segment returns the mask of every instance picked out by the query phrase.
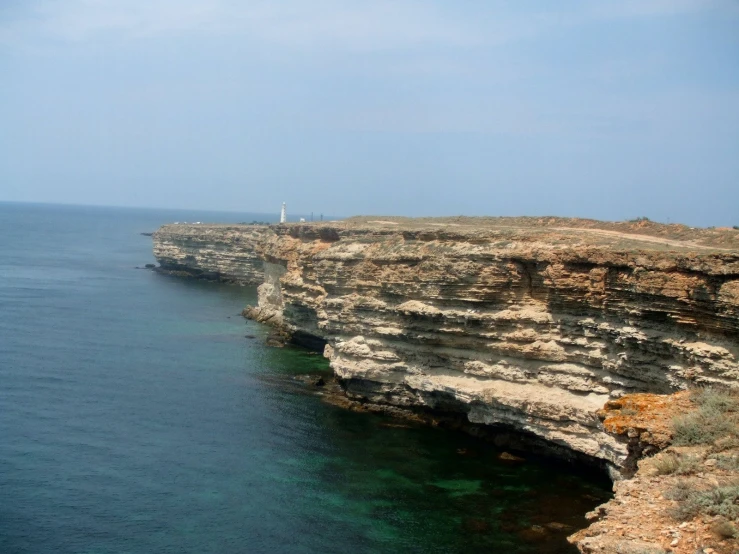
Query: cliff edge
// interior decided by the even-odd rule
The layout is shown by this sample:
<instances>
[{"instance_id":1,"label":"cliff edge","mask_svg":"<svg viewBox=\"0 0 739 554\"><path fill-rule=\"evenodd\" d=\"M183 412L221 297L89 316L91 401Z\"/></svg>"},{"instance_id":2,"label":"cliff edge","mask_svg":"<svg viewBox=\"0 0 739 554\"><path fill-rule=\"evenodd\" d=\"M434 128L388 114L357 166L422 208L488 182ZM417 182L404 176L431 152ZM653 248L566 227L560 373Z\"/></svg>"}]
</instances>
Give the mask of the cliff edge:
<instances>
[{"instance_id":1,"label":"cliff edge","mask_svg":"<svg viewBox=\"0 0 739 554\"><path fill-rule=\"evenodd\" d=\"M739 388L739 232L731 229L700 229L642 221L615 223L559 218L462 218L422 219L363 217L337 222L257 226L215 225L167 225L154 234L154 251L163 272L258 286L258 305L244 310L248 316L272 325L280 338L323 350L352 405L451 420L461 427L493 437L496 442L596 463L617 480L614 499L587 515L594 523L569 538L583 552L730 552L735 547L739 518L734 519L737 430L735 438L714 440L705 429L739 417L739 402L729 402L718 416L710 405L704 422L682 430L683 445L706 444L697 456L694 446L670 446L674 438L673 417L697 409L682 390L696 386ZM685 512L677 524L675 510Z\"/></svg>"},{"instance_id":2,"label":"cliff edge","mask_svg":"<svg viewBox=\"0 0 739 554\"><path fill-rule=\"evenodd\" d=\"M248 312L253 318L276 325L284 335L316 347L325 345L325 353L349 398L375 404L461 415L470 422L503 433L512 429L535 444L566 457L582 457L599 463L616 475L637 454L626 439L607 432L597 414L608 401L635 392L666 394L697 384L739 384L739 232L732 230L701 230L649 222L615 223L555 218L466 218L420 219L364 217L337 222L250 226L216 225L168 225L154 233L154 252L163 268L248 284L259 282L259 305Z\"/></svg>"}]
</instances>

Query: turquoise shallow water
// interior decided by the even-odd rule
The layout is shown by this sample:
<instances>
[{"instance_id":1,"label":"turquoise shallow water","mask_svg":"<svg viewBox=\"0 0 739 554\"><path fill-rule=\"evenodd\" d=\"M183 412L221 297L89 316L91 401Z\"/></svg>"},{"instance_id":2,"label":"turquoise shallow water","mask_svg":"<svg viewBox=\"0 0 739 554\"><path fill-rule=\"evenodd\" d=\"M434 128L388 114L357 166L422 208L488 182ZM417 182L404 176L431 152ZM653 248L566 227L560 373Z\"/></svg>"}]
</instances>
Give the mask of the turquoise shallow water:
<instances>
[{"instance_id":1,"label":"turquoise shallow water","mask_svg":"<svg viewBox=\"0 0 739 554\"><path fill-rule=\"evenodd\" d=\"M382 417L348 412L324 403L314 391L292 380L295 375L328 370L322 357L297 349L272 349L263 345L264 328L237 316L244 304L255 302L255 290L180 280L133 268L152 261L150 239L139 234L174 220L247 221L266 218L259 214L217 214L78 207L0 204L0 553L215 553L234 552L341 553L570 552L563 537L551 524L584 525L583 514L607 497L608 483L578 471L539 460L513 465L499 461L496 449L464 435L423 427L403 426Z\"/></svg>"}]
</instances>

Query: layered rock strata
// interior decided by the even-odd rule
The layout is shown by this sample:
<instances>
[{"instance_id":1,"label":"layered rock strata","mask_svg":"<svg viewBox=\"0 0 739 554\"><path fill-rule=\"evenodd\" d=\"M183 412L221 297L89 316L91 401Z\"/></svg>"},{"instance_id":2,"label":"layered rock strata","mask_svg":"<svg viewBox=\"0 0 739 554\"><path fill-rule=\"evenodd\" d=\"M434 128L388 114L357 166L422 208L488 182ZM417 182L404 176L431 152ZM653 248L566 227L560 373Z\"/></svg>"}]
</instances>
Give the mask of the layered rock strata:
<instances>
[{"instance_id":1,"label":"layered rock strata","mask_svg":"<svg viewBox=\"0 0 739 554\"><path fill-rule=\"evenodd\" d=\"M327 343L325 353L350 398L378 404L461 414L473 423L518 431L545 441L562 452L577 452L615 469L625 464L629 442L606 432L597 412L610 400L632 392L667 393L695 383L737 384L739 371L739 234L731 230L710 233L674 226L648 228L572 220L493 219L417 220L359 218L329 224L290 224L257 229L246 227L167 226L155 234L155 253L163 265L215 271L225 278L242 282L246 267L264 261L264 279L252 317L275 324L286 333Z\"/></svg>"},{"instance_id":2,"label":"layered rock strata","mask_svg":"<svg viewBox=\"0 0 739 554\"><path fill-rule=\"evenodd\" d=\"M268 227L261 225L213 225L191 224L173 224L163 226L153 234L154 255L159 263L161 272L210 280L215 280L247 285L260 285L263 281L263 263L257 252L257 243L261 240Z\"/></svg>"}]
</instances>

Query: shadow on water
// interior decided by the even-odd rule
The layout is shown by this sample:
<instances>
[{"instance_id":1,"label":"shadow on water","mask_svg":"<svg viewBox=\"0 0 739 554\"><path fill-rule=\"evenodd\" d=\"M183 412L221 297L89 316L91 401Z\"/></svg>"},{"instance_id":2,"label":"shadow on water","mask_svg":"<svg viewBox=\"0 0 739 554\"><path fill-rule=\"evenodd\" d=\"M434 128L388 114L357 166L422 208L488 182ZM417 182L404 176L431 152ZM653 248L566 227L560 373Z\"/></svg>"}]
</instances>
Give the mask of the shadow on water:
<instances>
[{"instance_id":1,"label":"shadow on water","mask_svg":"<svg viewBox=\"0 0 739 554\"><path fill-rule=\"evenodd\" d=\"M530 455L522 461L507 461L500 458L503 451L483 440L460 433L379 415L353 412L321 402L322 390L299 378L309 374L329 377L331 373L326 359L297 347L270 350L267 356L271 370L260 376L261 384L273 389L279 403L289 402L285 397L308 396L318 418L324 439L331 445L333 456L313 460L312 470L319 484L342 499L341 510L361 520L366 519L383 551L395 548L413 552L577 552L565 539L570 533L586 526L585 513L610 498L610 481L592 469Z\"/></svg>"},{"instance_id":2,"label":"shadow on water","mask_svg":"<svg viewBox=\"0 0 739 554\"><path fill-rule=\"evenodd\" d=\"M321 401L322 391L299 377L321 376L328 381L332 374L327 361L318 353L299 347L274 348L263 345L269 328L249 321L241 332L228 335L234 340L244 340L261 355L262 367L245 375L241 385L257 389L268 399L266 407L296 424L287 435L300 455L274 460L275 479L294 482L290 475L297 467L309 474L303 477L304 499L295 501L301 511L332 520L334 525L351 527L368 552L535 552L554 553L577 552L566 540L567 535L587 525L583 515L610 497L610 481L590 469L530 455L522 462L500 460L501 450L476 437L374 414L352 412ZM196 291L218 294L240 308L256 301L255 289L159 275L170 286L181 288L186 295ZM311 423L306 425L306 411Z\"/></svg>"}]
</instances>

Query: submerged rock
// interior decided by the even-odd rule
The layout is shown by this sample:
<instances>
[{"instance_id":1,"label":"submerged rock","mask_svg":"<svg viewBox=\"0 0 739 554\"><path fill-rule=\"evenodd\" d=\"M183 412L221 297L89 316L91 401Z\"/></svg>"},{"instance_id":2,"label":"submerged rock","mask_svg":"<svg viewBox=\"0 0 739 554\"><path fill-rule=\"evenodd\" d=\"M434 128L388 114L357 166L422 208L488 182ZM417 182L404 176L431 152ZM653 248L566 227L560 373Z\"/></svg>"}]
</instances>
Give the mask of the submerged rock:
<instances>
[{"instance_id":1,"label":"submerged rock","mask_svg":"<svg viewBox=\"0 0 739 554\"><path fill-rule=\"evenodd\" d=\"M513 455L507 452L502 452L498 457L499 459L504 461L520 463L525 461L525 459L521 457Z\"/></svg>"},{"instance_id":2,"label":"submerged rock","mask_svg":"<svg viewBox=\"0 0 739 554\"><path fill-rule=\"evenodd\" d=\"M518 536L523 540L527 542L541 542L549 540L549 534L545 528L539 525L533 525L527 529L522 530L518 532Z\"/></svg>"},{"instance_id":3,"label":"submerged rock","mask_svg":"<svg viewBox=\"0 0 739 554\"><path fill-rule=\"evenodd\" d=\"M325 387L327 383L323 376L319 375L299 375L294 377L294 379L301 382L314 387Z\"/></svg>"}]
</instances>

